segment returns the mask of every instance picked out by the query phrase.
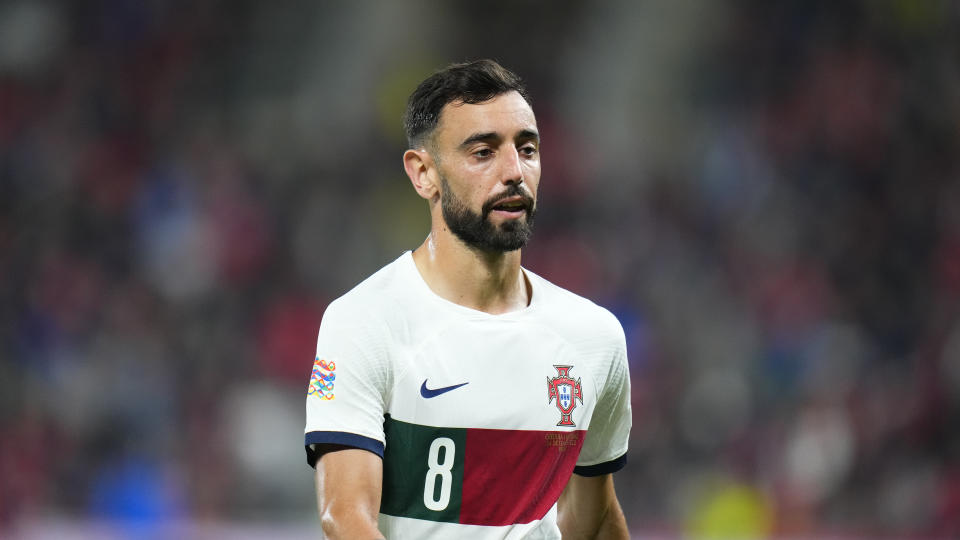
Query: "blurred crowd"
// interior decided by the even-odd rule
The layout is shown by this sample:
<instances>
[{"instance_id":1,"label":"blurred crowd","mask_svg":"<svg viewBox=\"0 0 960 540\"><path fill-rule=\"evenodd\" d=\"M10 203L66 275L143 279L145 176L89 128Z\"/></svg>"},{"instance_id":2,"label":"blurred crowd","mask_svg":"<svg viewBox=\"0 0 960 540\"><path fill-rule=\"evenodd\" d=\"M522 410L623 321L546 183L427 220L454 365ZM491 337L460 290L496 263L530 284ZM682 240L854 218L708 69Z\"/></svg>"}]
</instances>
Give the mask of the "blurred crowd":
<instances>
[{"instance_id":1,"label":"blurred crowd","mask_svg":"<svg viewBox=\"0 0 960 540\"><path fill-rule=\"evenodd\" d=\"M493 56L528 80L544 141L544 172L536 233L524 256L524 266L613 310L626 329L632 373L634 423L628 467L615 476L621 501L636 534L695 537L960 537L960 133L960 6L951 2L692 2L556 2L548 11L532 0L504 3L494 13L463 2L56 2L0 2L0 529L48 519L115 521L139 528L170 521L314 521L312 478L302 450L303 406L320 318L327 303L425 237L428 211L403 177L401 117L406 97L421 78L450 61Z\"/></svg>"}]
</instances>

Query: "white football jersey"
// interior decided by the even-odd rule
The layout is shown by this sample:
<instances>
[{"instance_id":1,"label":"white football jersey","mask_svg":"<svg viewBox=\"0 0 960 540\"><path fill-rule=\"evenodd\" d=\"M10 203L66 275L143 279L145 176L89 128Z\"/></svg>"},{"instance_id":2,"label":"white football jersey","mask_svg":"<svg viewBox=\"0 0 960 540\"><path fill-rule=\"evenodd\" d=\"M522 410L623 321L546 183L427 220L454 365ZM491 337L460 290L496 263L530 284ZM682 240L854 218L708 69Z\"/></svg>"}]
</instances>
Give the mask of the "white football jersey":
<instances>
[{"instance_id":1,"label":"white football jersey","mask_svg":"<svg viewBox=\"0 0 960 540\"><path fill-rule=\"evenodd\" d=\"M418 272L409 251L332 303L323 316L306 404L305 446L311 466L316 458L312 444L337 443L368 450L383 457L383 487L379 526L387 538L558 538L556 502L571 474L598 475L616 471L625 464L631 418L628 364L622 327L610 312L524 269L532 288L531 304L521 310L495 316L455 304L434 294Z\"/></svg>"}]
</instances>

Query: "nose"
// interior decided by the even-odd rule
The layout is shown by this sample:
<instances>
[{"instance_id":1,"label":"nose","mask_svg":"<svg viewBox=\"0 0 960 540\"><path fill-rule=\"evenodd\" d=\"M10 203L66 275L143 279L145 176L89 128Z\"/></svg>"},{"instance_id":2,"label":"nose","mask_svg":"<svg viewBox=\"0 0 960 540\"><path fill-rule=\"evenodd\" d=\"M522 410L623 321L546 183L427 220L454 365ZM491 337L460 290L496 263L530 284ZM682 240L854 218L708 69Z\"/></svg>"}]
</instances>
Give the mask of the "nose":
<instances>
[{"instance_id":1,"label":"nose","mask_svg":"<svg viewBox=\"0 0 960 540\"><path fill-rule=\"evenodd\" d=\"M508 150L503 154L505 160L502 171L501 182L508 185L513 184L521 184L524 180L520 157L516 148L509 144Z\"/></svg>"}]
</instances>

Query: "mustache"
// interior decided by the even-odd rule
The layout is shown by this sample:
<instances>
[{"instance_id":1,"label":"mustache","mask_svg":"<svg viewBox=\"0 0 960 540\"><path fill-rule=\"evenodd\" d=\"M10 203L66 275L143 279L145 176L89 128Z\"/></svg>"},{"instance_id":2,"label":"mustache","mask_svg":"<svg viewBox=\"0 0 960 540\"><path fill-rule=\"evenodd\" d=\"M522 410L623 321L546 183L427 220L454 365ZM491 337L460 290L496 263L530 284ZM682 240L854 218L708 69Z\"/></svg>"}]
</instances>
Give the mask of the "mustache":
<instances>
[{"instance_id":1,"label":"mustache","mask_svg":"<svg viewBox=\"0 0 960 540\"><path fill-rule=\"evenodd\" d=\"M523 188L518 184L511 184L502 192L489 198L482 206L482 215L485 219L495 206L505 199L512 197L520 197L528 215L533 211L535 203L531 195Z\"/></svg>"}]
</instances>

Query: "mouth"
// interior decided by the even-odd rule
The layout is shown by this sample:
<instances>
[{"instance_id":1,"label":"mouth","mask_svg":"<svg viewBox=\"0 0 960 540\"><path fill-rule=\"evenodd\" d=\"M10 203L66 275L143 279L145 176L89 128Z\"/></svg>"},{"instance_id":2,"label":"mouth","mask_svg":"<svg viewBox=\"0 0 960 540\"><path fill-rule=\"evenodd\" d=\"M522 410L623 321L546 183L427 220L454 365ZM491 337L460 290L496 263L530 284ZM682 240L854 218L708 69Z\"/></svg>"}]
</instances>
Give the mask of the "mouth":
<instances>
[{"instance_id":1,"label":"mouth","mask_svg":"<svg viewBox=\"0 0 960 540\"><path fill-rule=\"evenodd\" d=\"M532 201L527 197L517 195L504 198L497 201L490 205L488 213L496 213L508 217L518 217L527 214L532 206Z\"/></svg>"}]
</instances>

